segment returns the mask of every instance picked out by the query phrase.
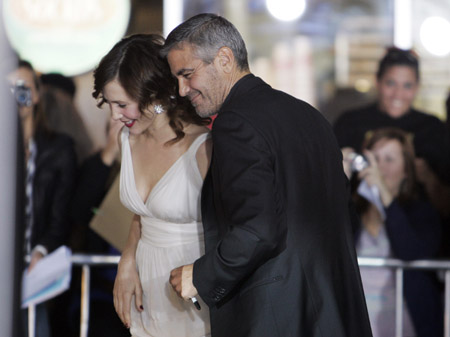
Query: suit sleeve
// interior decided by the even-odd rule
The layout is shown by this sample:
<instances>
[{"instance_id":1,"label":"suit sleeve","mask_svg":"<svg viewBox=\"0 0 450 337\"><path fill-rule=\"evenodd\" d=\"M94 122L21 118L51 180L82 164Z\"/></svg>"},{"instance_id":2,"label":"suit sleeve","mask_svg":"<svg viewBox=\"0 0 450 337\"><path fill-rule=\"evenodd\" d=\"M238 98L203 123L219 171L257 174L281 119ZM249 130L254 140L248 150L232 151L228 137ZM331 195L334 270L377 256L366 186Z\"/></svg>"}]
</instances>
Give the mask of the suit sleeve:
<instances>
[{"instance_id":1,"label":"suit sleeve","mask_svg":"<svg viewBox=\"0 0 450 337\"><path fill-rule=\"evenodd\" d=\"M281 214L281 202L275 186L275 157L264 137L239 115L229 112L224 112L216 119L213 131L214 161L214 169L218 171L215 176L219 180L215 182L216 208L221 208L224 218L218 220L220 224L220 238L215 248L210 250L194 264L194 284L203 300L210 306L220 301L234 290L259 267L267 261L285 249L287 226Z\"/></svg>"}]
</instances>

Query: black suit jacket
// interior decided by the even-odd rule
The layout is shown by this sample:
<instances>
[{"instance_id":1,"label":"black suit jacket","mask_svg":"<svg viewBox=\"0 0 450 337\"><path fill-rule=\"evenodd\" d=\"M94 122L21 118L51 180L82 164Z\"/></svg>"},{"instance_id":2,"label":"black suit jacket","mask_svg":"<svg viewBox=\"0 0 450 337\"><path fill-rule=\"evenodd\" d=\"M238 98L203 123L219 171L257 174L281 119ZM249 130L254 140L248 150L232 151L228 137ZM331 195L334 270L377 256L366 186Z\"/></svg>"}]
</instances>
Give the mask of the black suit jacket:
<instances>
[{"instance_id":1,"label":"black suit jacket","mask_svg":"<svg viewBox=\"0 0 450 337\"><path fill-rule=\"evenodd\" d=\"M347 181L343 172L341 153L331 128L319 112L306 103L272 88L252 75L247 75L234 86L225 101L214 123L212 134L214 147L212 163L202 191L202 209L207 253L194 263L194 284L203 300L209 305L211 314L212 336L243 337L274 337L305 336L362 337L371 336L370 328L351 231L351 218L348 206L349 194Z\"/></svg>"}]
</instances>

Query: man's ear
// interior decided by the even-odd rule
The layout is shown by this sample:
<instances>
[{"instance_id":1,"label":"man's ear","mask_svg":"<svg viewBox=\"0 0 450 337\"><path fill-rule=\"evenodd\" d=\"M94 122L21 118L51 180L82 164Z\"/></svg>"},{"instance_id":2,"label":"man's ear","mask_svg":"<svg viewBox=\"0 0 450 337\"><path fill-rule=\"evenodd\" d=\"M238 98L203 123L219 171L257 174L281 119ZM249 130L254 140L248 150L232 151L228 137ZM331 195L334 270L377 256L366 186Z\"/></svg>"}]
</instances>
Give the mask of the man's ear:
<instances>
[{"instance_id":1,"label":"man's ear","mask_svg":"<svg viewBox=\"0 0 450 337\"><path fill-rule=\"evenodd\" d=\"M232 51L229 47L224 46L220 48L217 54L216 59L217 65L222 71L226 73L230 73L234 67L235 61L234 55Z\"/></svg>"}]
</instances>

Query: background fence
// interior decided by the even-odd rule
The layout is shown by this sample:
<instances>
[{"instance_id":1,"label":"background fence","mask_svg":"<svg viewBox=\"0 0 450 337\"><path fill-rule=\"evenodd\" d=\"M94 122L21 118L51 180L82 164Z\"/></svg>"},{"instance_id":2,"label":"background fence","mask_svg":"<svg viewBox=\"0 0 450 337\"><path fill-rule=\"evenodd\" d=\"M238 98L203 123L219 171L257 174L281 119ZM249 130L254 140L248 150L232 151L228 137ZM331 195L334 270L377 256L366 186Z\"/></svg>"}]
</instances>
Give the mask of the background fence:
<instances>
[{"instance_id":1,"label":"background fence","mask_svg":"<svg viewBox=\"0 0 450 337\"><path fill-rule=\"evenodd\" d=\"M359 267L371 267L375 268L388 267L395 270L396 278L396 333L395 337L402 337L403 299L403 273L405 269L424 270L433 270L439 273L443 277L445 284L444 325L444 337L450 337L450 261L429 260L404 261L396 259L372 258L365 258L359 257L358 261ZM82 270L81 287L81 302L80 325L80 337L88 337L89 318L90 286L90 272L92 267L112 265L117 265L120 258L119 256L90 255L85 254L72 254L72 262L74 266L81 266ZM29 337L35 337L34 332L34 310L34 306L30 306L28 310L30 315L29 326Z\"/></svg>"}]
</instances>

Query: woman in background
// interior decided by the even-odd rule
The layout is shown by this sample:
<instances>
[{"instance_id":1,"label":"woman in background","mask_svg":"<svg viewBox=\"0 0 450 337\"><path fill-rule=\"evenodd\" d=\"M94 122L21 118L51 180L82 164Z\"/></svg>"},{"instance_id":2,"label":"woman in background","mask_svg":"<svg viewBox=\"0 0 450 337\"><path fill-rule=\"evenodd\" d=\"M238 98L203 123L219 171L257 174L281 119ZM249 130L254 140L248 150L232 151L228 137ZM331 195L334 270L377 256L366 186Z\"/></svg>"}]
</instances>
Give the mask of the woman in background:
<instances>
[{"instance_id":1,"label":"woman in background","mask_svg":"<svg viewBox=\"0 0 450 337\"><path fill-rule=\"evenodd\" d=\"M358 188L359 194L355 194L355 204L361 220L360 227L357 232L356 246L358 256L368 257L396 258L408 261L418 259L432 259L437 253L441 237L441 224L436 211L420 192L415 176L414 151L411 139L403 130L392 128L383 128L374 132L363 145L364 153L370 165L358 172L358 178L366 183L374 192L375 197L369 201L367 195ZM404 297L403 336L442 336L443 328L443 316L438 287L430 272L404 270ZM374 337L395 336L395 273L393 269L361 267L361 275ZM347 175L350 171L350 158L347 154L344 158L344 167Z\"/></svg>"},{"instance_id":2,"label":"woman in background","mask_svg":"<svg viewBox=\"0 0 450 337\"><path fill-rule=\"evenodd\" d=\"M345 153L360 152L364 140L375 130L385 127L393 127L401 129L412 135L415 154L415 172L418 182L424 187L426 196L439 212L443 225L443 238L438 257L450 258L450 131L443 122L433 115L414 109L413 104L419 90L420 79L419 60L416 54L411 50L406 50L390 47L379 63L376 77L377 101L367 106L346 112L340 117L334 125L334 130L340 146Z\"/></svg>"},{"instance_id":3,"label":"woman in background","mask_svg":"<svg viewBox=\"0 0 450 337\"><path fill-rule=\"evenodd\" d=\"M416 155L416 166L423 172L422 166L425 166L444 181L450 182L450 140L449 133L444 123L436 117L421 111L416 110L412 106L418 92L420 75L417 55L412 50L404 50L393 47L388 49L384 57L380 60L376 77L377 101L368 106L344 113L337 121L334 126L334 130L341 148L349 147L359 152L364 141L371 131L384 127L396 127L414 135L413 143Z\"/></svg>"},{"instance_id":4,"label":"woman in background","mask_svg":"<svg viewBox=\"0 0 450 337\"><path fill-rule=\"evenodd\" d=\"M126 246L122 253L114 286L114 305L121 320L130 330L132 336L179 336L209 336L210 332L208 307L203 304L201 310L196 310L193 304L180 299L168 284L170 271L178 266L192 262L204 253L203 232L200 209L201 188L209 165L212 148L207 126L211 120L200 118L187 100L178 96L176 82L166 61L158 55L165 40L157 35L136 34L123 39L102 59L94 74L94 97L99 100L99 106L108 105L114 119L121 121L124 126L119 137L122 153L120 180L120 195L122 203L134 213Z\"/></svg>"},{"instance_id":5,"label":"woman in background","mask_svg":"<svg viewBox=\"0 0 450 337\"><path fill-rule=\"evenodd\" d=\"M67 219L69 202L72 196L76 174L76 157L73 142L68 136L51 131L47 126L45 118L45 108L42 103L40 89L40 82L31 64L26 61L19 61L18 68L7 76L13 90L17 101L25 148L26 177L25 186L26 190L25 229L25 255L29 257L28 272L32 269L40 259L67 242L70 227ZM36 337L49 336L50 333L46 306L45 302L36 307Z\"/></svg>"}]
</instances>

